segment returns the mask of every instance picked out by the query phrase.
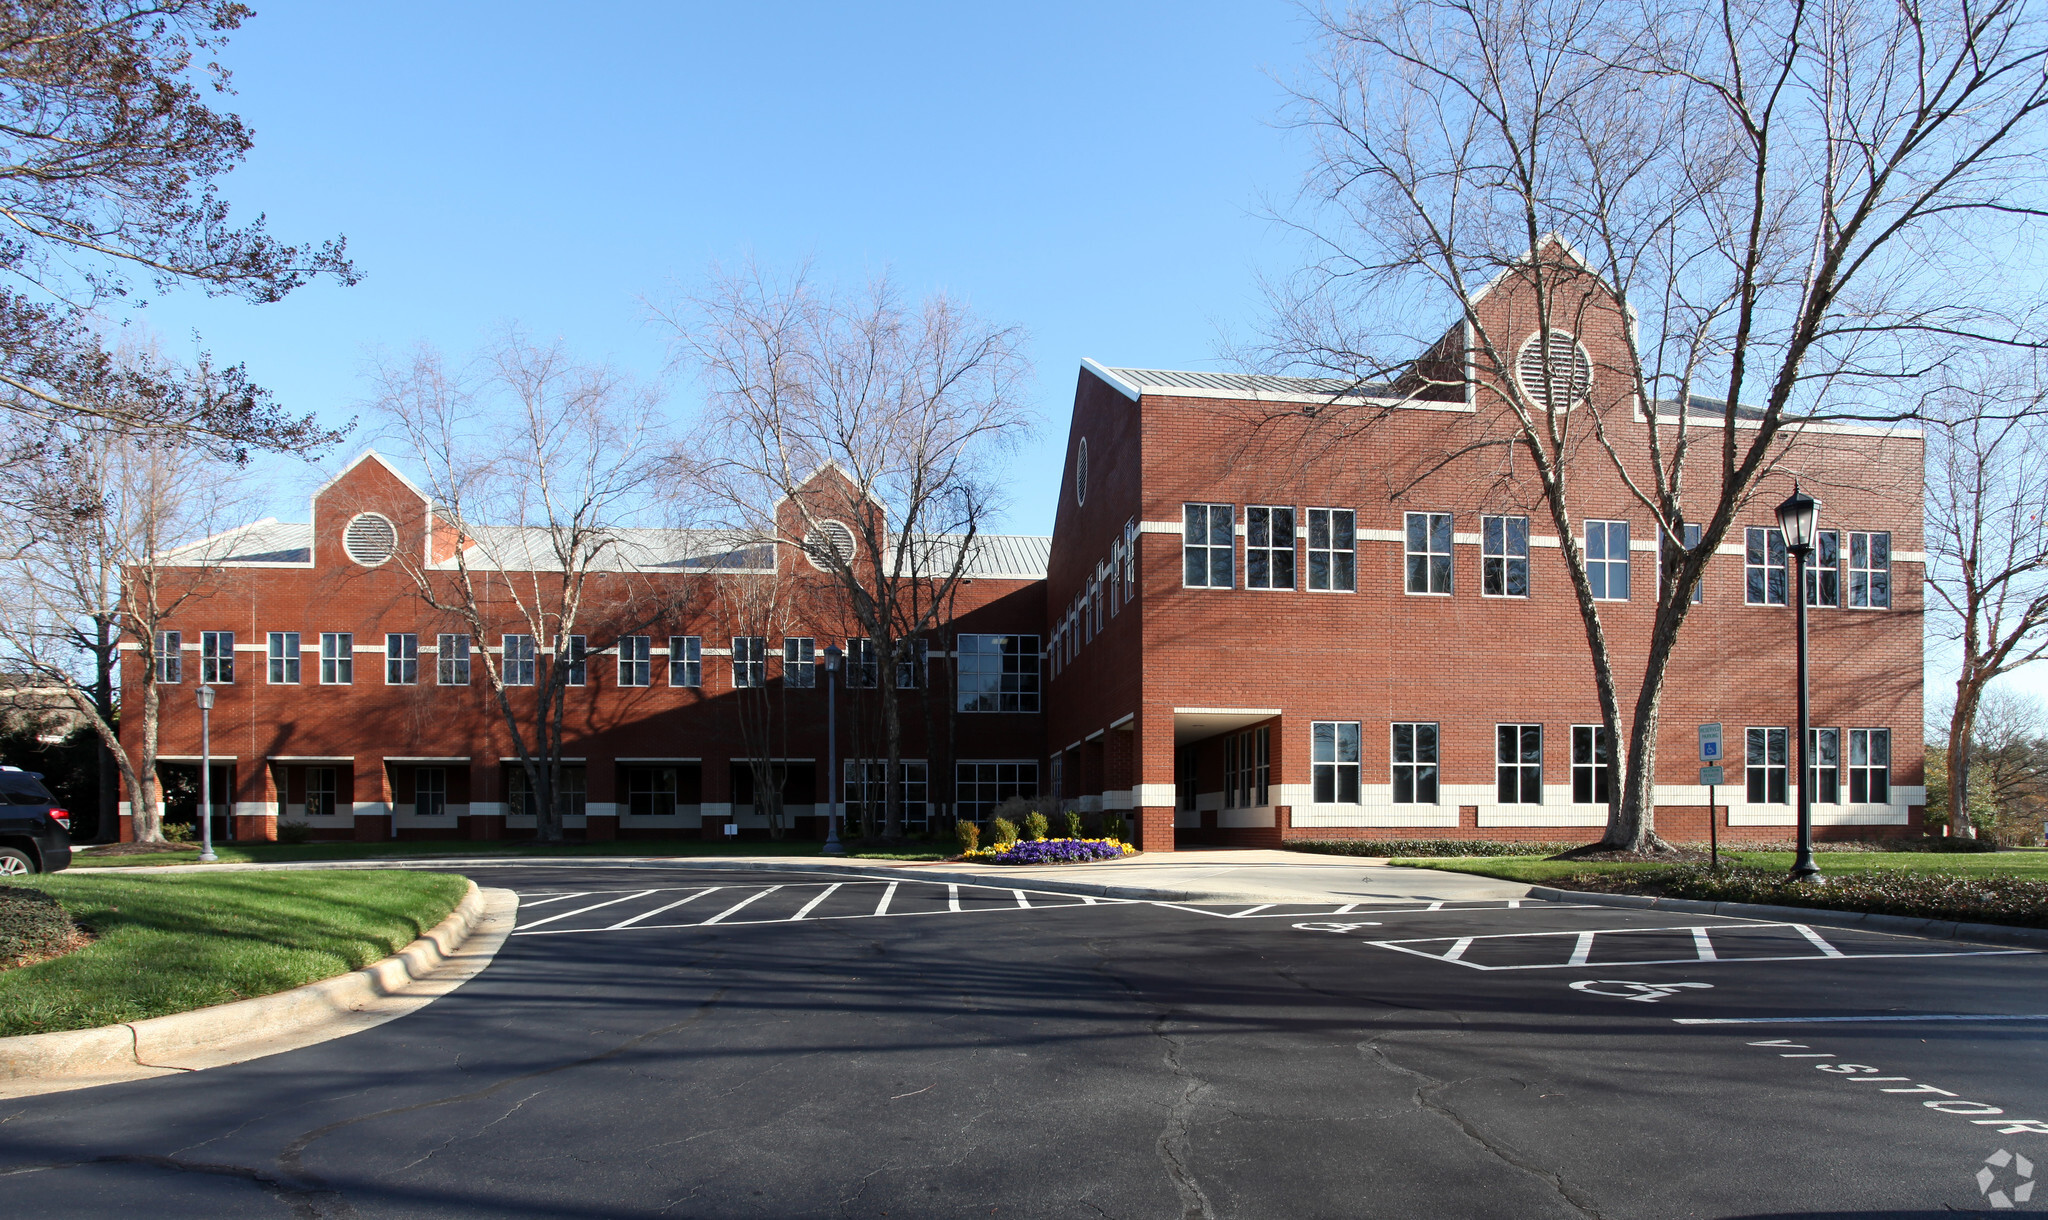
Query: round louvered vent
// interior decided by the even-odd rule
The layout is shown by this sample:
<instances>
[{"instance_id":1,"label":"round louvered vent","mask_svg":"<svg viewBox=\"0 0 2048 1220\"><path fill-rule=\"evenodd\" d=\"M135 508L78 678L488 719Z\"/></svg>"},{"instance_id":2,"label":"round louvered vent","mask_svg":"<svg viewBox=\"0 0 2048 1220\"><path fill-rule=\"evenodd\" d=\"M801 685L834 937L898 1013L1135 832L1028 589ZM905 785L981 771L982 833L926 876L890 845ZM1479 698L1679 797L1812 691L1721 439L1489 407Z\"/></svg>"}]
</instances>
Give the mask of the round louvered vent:
<instances>
[{"instance_id":1,"label":"round louvered vent","mask_svg":"<svg viewBox=\"0 0 2048 1220\"><path fill-rule=\"evenodd\" d=\"M1088 482L1088 448L1085 436L1079 440L1076 453L1074 492L1077 506L1085 504Z\"/></svg>"},{"instance_id":2,"label":"round louvered vent","mask_svg":"<svg viewBox=\"0 0 2048 1220\"><path fill-rule=\"evenodd\" d=\"M855 553L855 538L850 528L837 520L826 520L814 527L805 538L804 547L811 564L820 570L831 570L836 565L831 561L836 557L839 564L849 564Z\"/></svg>"},{"instance_id":3,"label":"round louvered vent","mask_svg":"<svg viewBox=\"0 0 2048 1220\"><path fill-rule=\"evenodd\" d=\"M395 527L389 519L377 513L362 513L353 518L346 527L344 533L344 549L351 559L362 566L375 567L387 561L395 553L397 538Z\"/></svg>"},{"instance_id":4,"label":"round louvered vent","mask_svg":"<svg viewBox=\"0 0 2048 1220\"><path fill-rule=\"evenodd\" d=\"M1592 378L1591 362L1583 346L1569 333L1552 329L1540 337L1533 334L1523 345L1517 361L1516 376L1524 392L1536 404L1551 410L1567 410L1583 401L1589 392ZM1548 379L1545 366L1546 352L1548 359Z\"/></svg>"}]
</instances>

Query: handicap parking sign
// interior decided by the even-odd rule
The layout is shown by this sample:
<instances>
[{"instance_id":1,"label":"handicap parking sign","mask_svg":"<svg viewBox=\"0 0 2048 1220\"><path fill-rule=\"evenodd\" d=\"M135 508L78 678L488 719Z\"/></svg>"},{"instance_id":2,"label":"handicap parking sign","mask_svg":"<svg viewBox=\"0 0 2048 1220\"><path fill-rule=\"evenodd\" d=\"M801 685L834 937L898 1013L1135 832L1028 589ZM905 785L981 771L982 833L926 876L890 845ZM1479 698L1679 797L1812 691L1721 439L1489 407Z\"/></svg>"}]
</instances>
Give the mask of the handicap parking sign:
<instances>
[{"instance_id":1,"label":"handicap parking sign","mask_svg":"<svg viewBox=\"0 0 2048 1220\"><path fill-rule=\"evenodd\" d=\"M1715 763L1722 759L1722 725L1717 723L1699 725L1699 757L1702 762Z\"/></svg>"}]
</instances>

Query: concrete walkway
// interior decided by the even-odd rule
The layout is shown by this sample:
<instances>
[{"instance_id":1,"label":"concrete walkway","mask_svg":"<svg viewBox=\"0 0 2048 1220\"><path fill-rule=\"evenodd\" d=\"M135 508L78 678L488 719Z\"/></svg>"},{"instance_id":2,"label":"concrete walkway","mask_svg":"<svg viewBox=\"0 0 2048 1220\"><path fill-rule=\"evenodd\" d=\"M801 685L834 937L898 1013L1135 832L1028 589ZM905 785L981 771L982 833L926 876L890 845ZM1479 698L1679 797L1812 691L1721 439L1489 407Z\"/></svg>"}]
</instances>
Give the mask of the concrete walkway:
<instances>
[{"instance_id":1,"label":"concrete walkway","mask_svg":"<svg viewBox=\"0 0 2048 1220\"><path fill-rule=\"evenodd\" d=\"M1330 856L1280 850L1246 849L1185 849L1176 852L1141 855L1122 862L1071 866L1028 867L944 864L946 872L971 872L1032 881L1085 881L1134 889L1203 893L1221 900L1318 903L1378 900L1458 900L1526 897L1529 885L1437 870L1390 866L1384 859Z\"/></svg>"}]
</instances>

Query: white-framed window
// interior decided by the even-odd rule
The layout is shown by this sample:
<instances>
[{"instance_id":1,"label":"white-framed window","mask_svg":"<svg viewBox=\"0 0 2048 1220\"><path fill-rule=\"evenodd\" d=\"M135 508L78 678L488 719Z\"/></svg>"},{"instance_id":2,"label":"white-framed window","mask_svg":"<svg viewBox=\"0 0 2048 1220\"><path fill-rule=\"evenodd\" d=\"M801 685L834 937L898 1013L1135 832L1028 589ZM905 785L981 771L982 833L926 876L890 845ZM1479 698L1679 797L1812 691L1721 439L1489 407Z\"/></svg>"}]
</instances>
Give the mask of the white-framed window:
<instances>
[{"instance_id":1,"label":"white-framed window","mask_svg":"<svg viewBox=\"0 0 2048 1220\"><path fill-rule=\"evenodd\" d=\"M1683 526L1686 549L1690 550L1695 549L1700 545L1703 535L1703 526L1689 523ZM1703 604L1705 584L1703 567L1701 579L1695 583L1690 600L1695 604Z\"/></svg>"},{"instance_id":2,"label":"white-framed window","mask_svg":"<svg viewBox=\"0 0 2048 1220\"><path fill-rule=\"evenodd\" d=\"M1605 804L1610 801L1612 790L1612 750L1609 735L1603 725L1575 725L1572 729L1572 764L1573 802L1577 804Z\"/></svg>"},{"instance_id":3,"label":"white-framed window","mask_svg":"<svg viewBox=\"0 0 2048 1220\"><path fill-rule=\"evenodd\" d=\"M1429 722L1396 722L1391 725L1391 759L1392 799L1395 804L1437 804L1439 792L1439 725Z\"/></svg>"},{"instance_id":4,"label":"white-framed window","mask_svg":"<svg viewBox=\"0 0 2048 1220\"><path fill-rule=\"evenodd\" d=\"M347 685L353 682L353 633L343 632L327 632L320 635L320 680L323 685Z\"/></svg>"},{"instance_id":5,"label":"white-framed window","mask_svg":"<svg viewBox=\"0 0 2048 1220\"><path fill-rule=\"evenodd\" d=\"M731 646L731 684L734 689L745 689L766 687L765 658L765 636L732 637Z\"/></svg>"},{"instance_id":6,"label":"white-framed window","mask_svg":"<svg viewBox=\"0 0 2048 1220\"><path fill-rule=\"evenodd\" d=\"M1138 521L1134 518L1127 521L1123 531L1123 573L1124 599L1126 604L1137 599L1138 593L1137 566L1137 555L1139 543Z\"/></svg>"},{"instance_id":7,"label":"white-framed window","mask_svg":"<svg viewBox=\"0 0 2048 1220\"><path fill-rule=\"evenodd\" d=\"M1013 796L1033 797L1038 794L1039 765L1037 761L964 761L956 764L956 816L963 820L978 821L987 819L1001 802Z\"/></svg>"},{"instance_id":8,"label":"white-framed window","mask_svg":"<svg viewBox=\"0 0 2048 1220\"><path fill-rule=\"evenodd\" d=\"M1113 542L1108 567L1108 614L1112 619L1120 612L1123 596L1123 541L1119 538Z\"/></svg>"},{"instance_id":9,"label":"white-framed window","mask_svg":"<svg viewBox=\"0 0 2048 1220\"><path fill-rule=\"evenodd\" d=\"M535 648L534 637L528 634L507 634L502 637L502 659L501 672L505 686L531 686L535 684Z\"/></svg>"},{"instance_id":10,"label":"white-framed window","mask_svg":"<svg viewBox=\"0 0 2048 1220\"><path fill-rule=\"evenodd\" d=\"M864 812L879 823L886 807L883 783L887 770L886 760L848 759L844 766L844 800L848 816L857 820ZM905 825L922 829L929 820L928 789L928 768L926 762L905 760L899 764L898 789Z\"/></svg>"},{"instance_id":11,"label":"white-framed window","mask_svg":"<svg viewBox=\"0 0 2048 1220\"><path fill-rule=\"evenodd\" d=\"M413 774L414 796L414 814L418 817L437 817L445 815L447 811L446 769L436 766L414 767Z\"/></svg>"},{"instance_id":12,"label":"white-framed window","mask_svg":"<svg viewBox=\"0 0 2048 1220\"><path fill-rule=\"evenodd\" d=\"M1850 608L1889 608L1890 601L1891 536L1889 532L1850 532L1849 537L1849 594L1848 603Z\"/></svg>"},{"instance_id":13,"label":"white-framed window","mask_svg":"<svg viewBox=\"0 0 2048 1220\"><path fill-rule=\"evenodd\" d=\"M588 658L587 637L583 635L570 635L565 640L566 656L560 660L566 670L564 682L566 686L581 687L588 683Z\"/></svg>"},{"instance_id":14,"label":"white-framed window","mask_svg":"<svg viewBox=\"0 0 2048 1220\"><path fill-rule=\"evenodd\" d=\"M1247 506L1246 588L1293 590L1296 586L1296 516L1294 507Z\"/></svg>"},{"instance_id":15,"label":"white-framed window","mask_svg":"<svg viewBox=\"0 0 2048 1220\"><path fill-rule=\"evenodd\" d=\"M669 636L669 679L671 687L701 688L702 680L701 655L701 636Z\"/></svg>"},{"instance_id":16,"label":"white-framed window","mask_svg":"<svg viewBox=\"0 0 2048 1220\"><path fill-rule=\"evenodd\" d=\"M388 633L385 637L385 685L416 685L419 679L418 658L418 636L414 633Z\"/></svg>"},{"instance_id":17,"label":"white-framed window","mask_svg":"<svg viewBox=\"0 0 2048 1220\"><path fill-rule=\"evenodd\" d=\"M1225 744L1226 761L1225 806L1231 808L1258 808L1270 804L1270 727L1261 727L1227 737Z\"/></svg>"},{"instance_id":18,"label":"white-framed window","mask_svg":"<svg viewBox=\"0 0 2048 1220\"><path fill-rule=\"evenodd\" d=\"M308 767L305 772L305 817L333 816L337 811L337 770L332 767Z\"/></svg>"},{"instance_id":19,"label":"white-framed window","mask_svg":"<svg viewBox=\"0 0 2048 1220\"><path fill-rule=\"evenodd\" d=\"M1184 586L1189 587L1234 588L1234 506L1230 504L1206 504L1184 503Z\"/></svg>"},{"instance_id":20,"label":"white-framed window","mask_svg":"<svg viewBox=\"0 0 2048 1220\"><path fill-rule=\"evenodd\" d=\"M234 658L235 632L201 632L201 682L208 684L234 684Z\"/></svg>"},{"instance_id":21,"label":"white-framed window","mask_svg":"<svg viewBox=\"0 0 2048 1220\"><path fill-rule=\"evenodd\" d=\"M1359 722L1311 722L1312 749L1311 756L1314 801L1320 804L1359 804L1361 797L1361 735Z\"/></svg>"},{"instance_id":22,"label":"white-framed window","mask_svg":"<svg viewBox=\"0 0 2048 1220\"><path fill-rule=\"evenodd\" d=\"M1542 804L1543 728L1541 724L1499 724L1496 729L1496 759L1497 801L1501 804Z\"/></svg>"},{"instance_id":23,"label":"white-framed window","mask_svg":"<svg viewBox=\"0 0 2048 1220\"><path fill-rule=\"evenodd\" d=\"M1306 511L1307 541L1307 586L1310 590L1356 592L1356 544L1355 511L1350 509L1312 508Z\"/></svg>"},{"instance_id":24,"label":"white-framed window","mask_svg":"<svg viewBox=\"0 0 2048 1220\"><path fill-rule=\"evenodd\" d=\"M1890 748L1890 730L1881 728L1849 730L1849 801L1856 804L1887 804L1891 802L1889 776Z\"/></svg>"},{"instance_id":25,"label":"white-framed window","mask_svg":"<svg viewBox=\"0 0 2048 1220\"><path fill-rule=\"evenodd\" d=\"M1625 601L1630 599L1630 531L1628 522L1590 520L1585 523L1585 559L1593 597L1597 600Z\"/></svg>"},{"instance_id":26,"label":"white-framed window","mask_svg":"<svg viewBox=\"0 0 2048 1220\"><path fill-rule=\"evenodd\" d=\"M1840 602L1841 562L1840 533L1835 530L1816 530L1814 541L1814 548L1805 565L1805 580L1807 600L1810 606L1838 607Z\"/></svg>"},{"instance_id":27,"label":"white-framed window","mask_svg":"<svg viewBox=\"0 0 2048 1220\"><path fill-rule=\"evenodd\" d=\"M1745 531L1745 603L1749 605L1783 606L1788 604L1787 555L1782 531L1774 527L1748 527Z\"/></svg>"},{"instance_id":28,"label":"white-framed window","mask_svg":"<svg viewBox=\"0 0 2048 1220\"><path fill-rule=\"evenodd\" d=\"M300 632L269 632L268 637L268 669L267 678L269 684L299 684L301 675L301 655Z\"/></svg>"},{"instance_id":29,"label":"white-framed window","mask_svg":"<svg viewBox=\"0 0 2048 1220\"><path fill-rule=\"evenodd\" d=\"M678 775L675 767L634 767L626 770L626 815L631 816L673 816L678 802Z\"/></svg>"},{"instance_id":30,"label":"white-framed window","mask_svg":"<svg viewBox=\"0 0 2048 1220\"><path fill-rule=\"evenodd\" d=\"M651 685L651 638L645 635L626 635L618 638L618 683L620 687L646 687Z\"/></svg>"},{"instance_id":31,"label":"white-framed window","mask_svg":"<svg viewBox=\"0 0 2048 1220\"><path fill-rule=\"evenodd\" d=\"M465 686L470 683L471 665L471 637L466 634L441 633L438 637L437 660L437 683L446 686Z\"/></svg>"},{"instance_id":32,"label":"white-framed window","mask_svg":"<svg viewBox=\"0 0 2048 1220\"><path fill-rule=\"evenodd\" d=\"M1529 594L1529 518L1521 515L1481 515L1482 597L1527 598Z\"/></svg>"},{"instance_id":33,"label":"white-framed window","mask_svg":"<svg viewBox=\"0 0 2048 1220\"><path fill-rule=\"evenodd\" d=\"M1789 804L1788 779L1788 752L1789 730L1779 727L1751 727L1746 730L1746 795L1749 804Z\"/></svg>"},{"instance_id":34,"label":"white-framed window","mask_svg":"<svg viewBox=\"0 0 2048 1220\"><path fill-rule=\"evenodd\" d=\"M923 689L928 678L929 641L922 638L898 641L899 658L896 667L896 689Z\"/></svg>"},{"instance_id":35,"label":"white-framed window","mask_svg":"<svg viewBox=\"0 0 2048 1220\"><path fill-rule=\"evenodd\" d=\"M165 684L180 684L182 680L182 633L178 631L157 631L155 635L155 665L157 682Z\"/></svg>"},{"instance_id":36,"label":"white-framed window","mask_svg":"<svg viewBox=\"0 0 2048 1220\"><path fill-rule=\"evenodd\" d=\"M844 664L848 688L876 688L879 684L879 665L874 641L869 638L848 638Z\"/></svg>"},{"instance_id":37,"label":"white-framed window","mask_svg":"<svg viewBox=\"0 0 2048 1220\"><path fill-rule=\"evenodd\" d=\"M786 688L810 689L815 687L816 663L815 637L785 637L782 677Z\"/></svg>"},{"instance_id":38,"label":"white-framed window","mask_svg":"<svg viewBox=\"0 0 2048 1220\"><path fill-rule=\"evenodd\" d=\"M1815 728L1809 730L1809 767L1807 781L1813 803L1840 804L1840 730L1833 728Z\"/></svg>"},{"instance_id":39,"label":"white-framed window","mask_svg":"<svg viewBox=\"0 0 2048 1220\"><path fill-rule=\"evenodd\" d=\"M1040 712L1040 637L1033 635L964 634L957 637L957 710L961 712L999 712L1032 713Z\"/></svg>"},{"instance_id":40,"label":"white-framed window","mask_svg":"<svg viewBox=\"0 0 2048 1220\"><path fill-rule=\"evenodd\" d=\"M1447 595L1452 592L1453 582L1452 542L1453 538L1453 519L1450 513L1410 512L1405 515L1405 590L1410 594Z\"/></svg>"}]
</instances>

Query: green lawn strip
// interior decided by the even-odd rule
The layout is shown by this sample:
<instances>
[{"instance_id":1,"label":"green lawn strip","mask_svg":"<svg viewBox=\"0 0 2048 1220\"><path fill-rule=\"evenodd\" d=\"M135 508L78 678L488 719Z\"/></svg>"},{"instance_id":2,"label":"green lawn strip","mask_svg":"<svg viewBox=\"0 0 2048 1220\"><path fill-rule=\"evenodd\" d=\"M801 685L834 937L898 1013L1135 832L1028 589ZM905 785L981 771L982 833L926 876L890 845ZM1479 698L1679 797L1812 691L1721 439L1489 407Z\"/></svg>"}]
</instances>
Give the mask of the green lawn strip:
<instances>
[{"instance_id":1,"label":"green lawn strip","mask_svg":"<svg viewBox=\"0 0 2048 1220\"><path fill-rule=\"evenodd\" d=\"M92 946L59 958L0 974L0 1036L97 1027L265 995L351 971L388 956L446 917L467 890L464 877L411 870L337 872L185 874L162 876L39 876L7 883L51 893L96 939Z\"/></svg>"},{"instance_id":2,"label":"green lawn strip","mask_svg":"<svg viewBox=\"0 0 2048 1220\"><path fill-rule=\"evenodd\" d=\"M2004 876L2048 880L2048 853L2002 852L1992 853L1878 853L1816 852L1815 861L1826 875L1895 871L1958 876ZM1651 863L1555 861L1522 857L1465 857L1461 858L1402 858L1393 862L1400 865L1470 873L1533 884L1542 884L1585 873L1623 873L1663 867ZM1762 868L1789 869L1794 856L1787 852L1722 852L1725 861Z\"/></svg>"},{"instance_id":3,"label":"green lawn strip","mask_svg":"<svg viewBox=\"0 0 2048 1220\"><path fill-rule=\"evenodd\" d=\"M742 856L759 855L818 856L823 843L811 840L724 842L680 840L619 840L549 845L518 841L416 840L364 842L216 844L216 855L225 863L269 863L396 858L432 855L487 856ZM74 853L72 868L142 867L197 863L198 847L184 851L103 857L91 852Z\"/></svg>"}]
</instances>

